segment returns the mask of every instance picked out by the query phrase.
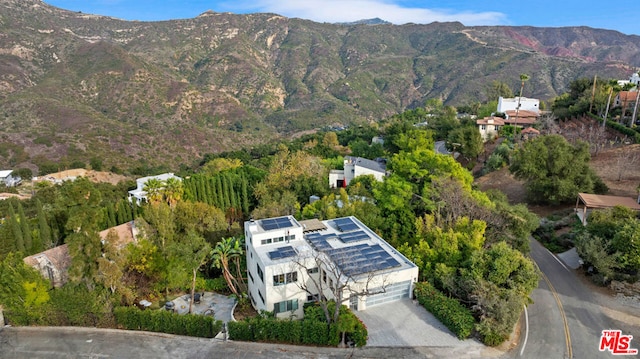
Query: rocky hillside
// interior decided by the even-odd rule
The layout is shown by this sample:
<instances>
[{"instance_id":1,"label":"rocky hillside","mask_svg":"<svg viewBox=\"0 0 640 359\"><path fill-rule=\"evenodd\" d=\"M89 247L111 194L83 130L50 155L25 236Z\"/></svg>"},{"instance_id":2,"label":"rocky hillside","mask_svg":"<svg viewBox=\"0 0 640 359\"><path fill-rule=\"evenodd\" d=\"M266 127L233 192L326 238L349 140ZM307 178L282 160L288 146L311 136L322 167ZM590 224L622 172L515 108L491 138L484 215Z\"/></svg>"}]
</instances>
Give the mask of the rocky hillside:
<instances>
[{"instance_id":1,"label":"rocky hillside","mask_svg":"<svg viewBox=\"0 0 640 359\"><path fill-rule=\"evenodd\" d=\"M0 127L0 166L29 165L33 168L47 161L86 161L93 157L102 157L105 164L123 166L191 163L203 154L255 143L286 133L334 123L373 121L424 103L426 99L437 97L452 105L485 100L486 85L496 79L517 87L520 72L532 75L524 95L548 99L562 92L572 79L598 74L600 78L627 78L640 63L640 37L590 28L466 27L458 23L435 23L427 25L354 24L323 24L271 14L240 15L206 12L193 19L156 22L127 21L57 9L38 0L0 0Z\"/></svg>"}]
</instances>

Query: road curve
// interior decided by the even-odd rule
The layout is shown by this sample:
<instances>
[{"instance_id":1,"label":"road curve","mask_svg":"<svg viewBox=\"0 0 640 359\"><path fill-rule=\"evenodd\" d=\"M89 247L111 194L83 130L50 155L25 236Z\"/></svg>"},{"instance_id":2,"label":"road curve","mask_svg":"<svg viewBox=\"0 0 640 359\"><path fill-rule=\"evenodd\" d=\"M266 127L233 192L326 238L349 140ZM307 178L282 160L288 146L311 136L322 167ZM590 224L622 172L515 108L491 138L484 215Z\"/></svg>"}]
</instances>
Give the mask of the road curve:
<instances>
[{"instance_id":1,"label":"road curve","mask_svg":"<svg viewBox=\"0 0 640 359\"><path fill-rule=\"evenodd\" d=\"M612 353L599 351L600 338L602 330L611 329L631 330L635 332L637 328L631 328L626 324L613 319L606 315L606 308L602 306L598 298L581 280L572 269L565 266L561 261L538 242L531 239L531 256L538 266L543 274L539 287L532 294L533 303L528 307L529 319L529 331L528 340L522 358L612 358ZM631 346L638 347L638 342L634 340ZM520 349L515 355L520 358Z\"/></svg>"}]
</instances>

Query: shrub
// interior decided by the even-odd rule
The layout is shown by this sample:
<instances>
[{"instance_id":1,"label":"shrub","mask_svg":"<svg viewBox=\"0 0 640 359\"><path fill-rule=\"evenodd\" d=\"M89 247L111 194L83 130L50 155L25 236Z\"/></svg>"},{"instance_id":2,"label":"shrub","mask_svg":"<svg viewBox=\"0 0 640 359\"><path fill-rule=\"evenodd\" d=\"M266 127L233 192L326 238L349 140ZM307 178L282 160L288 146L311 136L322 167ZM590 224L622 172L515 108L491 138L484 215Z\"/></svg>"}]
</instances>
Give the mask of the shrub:
<instances>
[{"instance_id":1,"label":"shrub","mask_svg":"<svg viewBox=\"0 0 640 359\"><path fill-rule=\"evenodd\" d=\"M341 332L336 324L327 325L324 314L318 305L306 305L305 310L305 316L303 320L282 320L266 315L246 319L240 322L232 322L228 323L229 337L234 340L272 342L294 344L303 344L319 346L338 346L341 341ZM343 329L347 340L352 342L357 346L365 346L368 334L365 325L345 306L341 307L340 322L350 324Z\"/></svg>"},{"instance_id":2,"label":"shrub","mask_svg":"<svg viewBox=\"0 0 640 359\"><path fill-rule=\"evenodd\" d=\"M206 291L211 291L220 293L223 292L228 292L229 290L226 280L222 277L217 277L219 278L209 279L205 279L204 282L204 287Z\"/></svg>"},{"instance_id":3,"label":"shrub","mask_svg":"<svg viewBox=\"0 0 640 359\"><path fill-rule=\"evenodd\" d=\"M122 327L129 330L139 330L200 337L211 338L218 334L222 329L223 323L209 316L205 316L190 314L183 315L163 310L140 310L134 307L119 307L114 310L114 314L117 324Z\"/></svg>"},{"instance_id":4,"label":"shrub","mask_svg":"<svg viewBox=\"0 0 640 359\"><path fill-rule=\"evenodd\" d=\"M460 339L468 338L472 333L475 323L474 318L470 310L465 307L456 300L447 296L435 288L428 282L416 283L415 292L415 296L419 303L425 307L429 311L448 328Z\"/></svg>"}]
</instances>

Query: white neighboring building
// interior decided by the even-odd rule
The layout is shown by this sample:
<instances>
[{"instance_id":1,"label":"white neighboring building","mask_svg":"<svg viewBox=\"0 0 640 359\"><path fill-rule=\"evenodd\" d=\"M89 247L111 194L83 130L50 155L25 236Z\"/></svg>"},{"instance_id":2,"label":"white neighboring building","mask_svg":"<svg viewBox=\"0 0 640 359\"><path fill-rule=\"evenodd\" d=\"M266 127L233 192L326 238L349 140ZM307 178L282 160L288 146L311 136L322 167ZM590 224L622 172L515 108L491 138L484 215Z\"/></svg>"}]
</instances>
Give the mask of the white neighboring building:
<instances>
[{"instance_id":1,"label":"white neighboring building","mask_svg":"<svg viewBox=\"0 0 640 359\"><path fill-rule=\"evenodd\" d=\"M377 181L382 181L386 175L386 163L382 160L375 161L359 157L345 156L344 159L344 170L331 170L329 174L329 184L331 188L336 188L345 187L356 177L363 175L373 175Z\"/></svg>"},{"instance_id":2,"label":"white neighboring building","mask_svg":"<svg viewBox=\"0 0 640 359\"><path fill-rule=\"evenodd\" d=\"M0 172L0 183L2 183L6 186L8 187L12 187L16 186L21 183L21 177L12 175L13 171L14 170L3 170L1 171Z\"/></svg>"},{"instance_id":3,"label":"white neighboring building","mask_svg":"<svg viewBox=\"0 0 640 359\"><path fill-rule=\"evenodd\" d=\"M245 238L249 296L255 309L274 312L278 318L303 317L303 304L317 300L321 296L330 299L336 299L333 291L327 288L342 288L343 303L355 310L364 310L369 307L411 297L418 274L418 267L354 217L348 217L323 221L311 220L298 222L293 216L280 217L245 222Z\"/></svg>"},{"instance_id":4,"label":"white neighboring building","mask_svg":"<svg viewBox=\"0 0 640 359\"><path fill-rule=\"evenodd\" d=\"M143 177L136 180L137 189L132 190L128 191L129 195L128 200L132 203L134 198L139 206L142 202L147 201L146 193L144 190L146 183L151 179L157 179L164 183L170 178L175 178L182 181L182 178L174 175L173 173L165 173L160 175Z\"/></svg>"},{"instance_id":5,"label":"white neighboring building","mask_svg":"<svg viewBox=\"0 0 640 359\"><path fill-rule=\"evenodd\" d=\"M520 101L520 110L529 111L536 112L534 113L539 114L539 100L537 99L523 97L521 98L517 97L511 98L507 98L499 97L498 101L497 112L502 113L507 113L507 111L514 111L518 109L518 101Z\"/></svg>"}]
</instances>

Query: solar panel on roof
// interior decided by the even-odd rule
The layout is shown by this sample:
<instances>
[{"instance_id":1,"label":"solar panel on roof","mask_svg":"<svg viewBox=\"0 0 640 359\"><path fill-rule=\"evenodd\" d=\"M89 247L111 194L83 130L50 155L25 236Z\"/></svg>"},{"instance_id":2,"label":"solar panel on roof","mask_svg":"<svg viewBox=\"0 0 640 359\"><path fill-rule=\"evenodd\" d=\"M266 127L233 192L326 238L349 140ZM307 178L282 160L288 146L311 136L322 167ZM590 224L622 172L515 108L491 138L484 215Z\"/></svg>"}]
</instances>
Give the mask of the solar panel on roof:
<instances>
[{"instance_id":1,"label":"solar panel on roof","mask_svg":"<svg viewBox=\"0 0 640 359\"><path fill-rule=\"evenodd\" d=\"M340 231L345 232L352 231L360 228L353 222L351 218L340 218L334 220L334 224L337 226Z\"/></svg>"},{"instance_id":2,"label":"solar panel on roof","mask_svg":"<svg viewBox=\"0 0 640 359\"><path fill-rule=\"evenodd\" d=\"M261 222L263 229L268 230L280 229L293 227L293 225L289 217L281 217L279 218L275 218L265 219L261 220Z\"/></svg>"}]
</instances>

